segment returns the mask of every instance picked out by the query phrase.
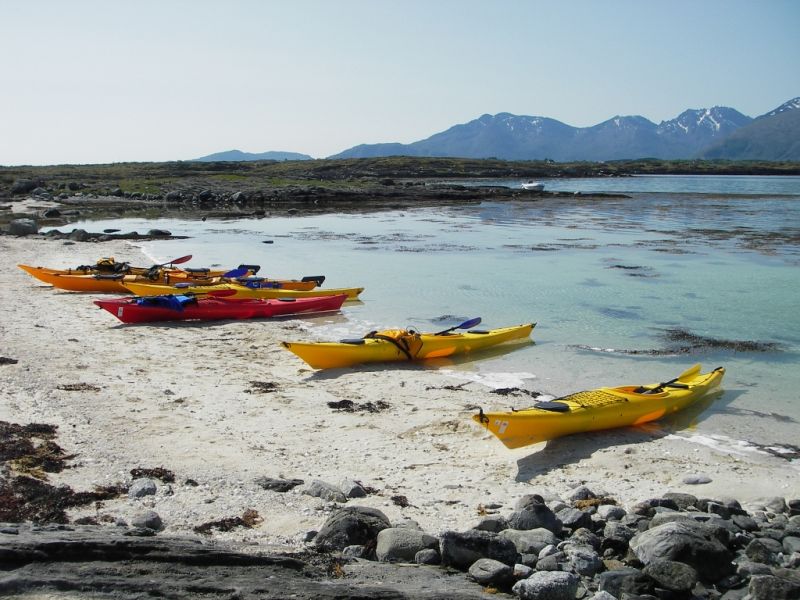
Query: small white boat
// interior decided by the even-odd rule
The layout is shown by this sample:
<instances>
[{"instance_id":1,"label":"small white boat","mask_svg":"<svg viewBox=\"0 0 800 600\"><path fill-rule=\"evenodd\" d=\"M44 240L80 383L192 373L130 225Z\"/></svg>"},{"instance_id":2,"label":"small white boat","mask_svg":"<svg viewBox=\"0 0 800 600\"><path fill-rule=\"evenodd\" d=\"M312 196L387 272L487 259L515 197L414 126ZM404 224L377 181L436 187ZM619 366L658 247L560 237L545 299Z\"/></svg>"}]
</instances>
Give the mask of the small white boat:
<instances>
[{"instance_id":1,"label":"small white boat","mask_svg":"<svg viewBox=\"0 0 800 600\"><path fill-rule=\"evenodd\" d=\"M521 184L522 188L528 191L544 191L544 184L540 182L530 181Z\"/></svg>"}]
</instances>

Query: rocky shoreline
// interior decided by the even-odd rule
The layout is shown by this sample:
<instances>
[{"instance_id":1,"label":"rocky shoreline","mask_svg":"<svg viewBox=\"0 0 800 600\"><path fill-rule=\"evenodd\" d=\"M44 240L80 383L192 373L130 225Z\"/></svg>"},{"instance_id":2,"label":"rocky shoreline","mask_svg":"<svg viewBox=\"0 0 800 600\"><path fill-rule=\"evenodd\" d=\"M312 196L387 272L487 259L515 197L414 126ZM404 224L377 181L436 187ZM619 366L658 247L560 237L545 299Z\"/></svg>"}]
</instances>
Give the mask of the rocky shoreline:
<instances>
[{"instance_id":1,"label":"rocky shoreline","mask_svg":"<svg viewBox=\"0 0 800 600\"><path fill-rule=\"evenodd\" d=\"M151 511L129 525L122 520L106 525L0 524L0 554L5 569L0 579L0 595L18 595L66 592L94 598L186 597L197 593L208 598L364 598L477 598L510 596L528 600L649 600L653 599L776 600L800 598L800 499L772 498L748 511L732 498L706 499L683 493L666 493L625 508L609 497L580 485L563 498L546 492L520 497L509 514L488 506L478 524L437 536L424 532L412 519L392 523L381 510L360 506L337 506L318 531L308 531L305 553L273 554L215 544L206 539L161 535L162 521ZM131 484L130 493L156 489L152 480L138 479Z\"/></svg>"},{"instance_id":2,"label":"rocky shoreline","mask_svg":"<svg viewBox=\"0 0 800 600\"><path fill-rule=\"evenodd\" d=\"M381 509L358 505L358 501L379 491L352 479L339 484L258 476L250 484L277 495L298 492L324 501L327 517L317 530L299 531L304 551L271 553L251 545L226 546L212 542L214 532L256 528L271 518L248 508L243 515L195 525L195 537L163 534L166 525L156 510L159 498L190 491L200 484L189 478L180 483L167 468L134 469L128 482L84 492L47 483L48 475L69 468L72 460L56 442L57 427L41 424L22 425L0 421L0 557L5 570L0 579L0 595L67 592L94 597L137 598L147 595L178 598L198 593L211 598L271 598L476 598L506 594L526 600L651 600L788 600L800 597L800 499L768 498L746 509L733 497L708 498L672 491L625 507L606 492L580 485L561 495L544 490L502 503L479 505L475 521L437 535L424 531L414 519L390 520ZM104 505L120 495L140 503L130 522ZM66 509L92 504L101 516L70 519ZM406 496L394 495L390 500L400 507L410 505Z\"/></svg>"}]
</instances>

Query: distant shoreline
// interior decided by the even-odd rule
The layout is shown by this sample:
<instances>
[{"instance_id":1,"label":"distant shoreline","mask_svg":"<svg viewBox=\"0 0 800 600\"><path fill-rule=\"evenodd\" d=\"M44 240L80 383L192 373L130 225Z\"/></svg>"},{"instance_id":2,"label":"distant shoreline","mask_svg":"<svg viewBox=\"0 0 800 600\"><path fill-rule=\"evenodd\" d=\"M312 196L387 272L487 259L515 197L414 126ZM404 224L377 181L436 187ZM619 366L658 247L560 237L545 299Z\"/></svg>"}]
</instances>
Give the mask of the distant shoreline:
<instances>
[{"instance_id":1,"label":"distant shoreline","mask_svg":"<svg viewBox=\"0 0 800 600\"><path fill-rule=\"evenodd\" d=\"M372 159L309 160L298 161L123 163L116 164L0 167L0 226L33 213L40 226L59 227L78 220L127 217L234 218L316 212L357 212L481 201L489 194L496 199L529 199L573 197L569 192L528 191L514 187L468 186L445 182L483 179L530 180L601 177L627 177L637 175L800 175L800 163L641 160L602 162L557 163L550 161L517 161L434 158L391 157ZM600 193L582 196L596 198L620 196Z\"/></svg>"}]
</instances>

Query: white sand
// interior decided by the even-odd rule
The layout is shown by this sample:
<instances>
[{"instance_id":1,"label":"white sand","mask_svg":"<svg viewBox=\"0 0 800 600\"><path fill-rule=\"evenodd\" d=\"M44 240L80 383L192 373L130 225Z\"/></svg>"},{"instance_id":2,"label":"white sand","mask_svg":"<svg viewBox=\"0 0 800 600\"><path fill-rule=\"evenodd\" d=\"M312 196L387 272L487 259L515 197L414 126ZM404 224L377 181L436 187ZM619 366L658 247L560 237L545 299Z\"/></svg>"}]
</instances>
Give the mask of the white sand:
<instances>
[{"instance_id":1,"label":"white sand","mask_svg":"<svg viewBox=\"0 0 800 600\"><path fill-rule=\"evenodd\" d=\"M265 519L258 527L213 534L216 539L298 547L305 531L319 529L334 505L302 494L303 485L285 494L261 490L252 480L259 476L317 479L337 484L347 477L378 489L380 493L350 503L378 507L392 520L411 517L430 533L466 528L477 522L480 506L497 503L505 515L522 494L547 491L561 494L582 483L628 504L671 491L684 491L702 497L735 497L747 502L769 496L800 497L800 476L787 461L750 451L732 455L704 439L689 440L692 431L666 437L656 429L629 429L575 436L510 452L470 419L476 407L505 408L525 401L498 396L479 383L470 382L460 390L436 389L461 383L451 375L414 365L384 366L315 373L277 343L284 339L308 339L303 320L125 326L91 303L92 295L61 292L39 283L14 266L19 262L60 268L93 262L103 255L144 265L149 261L128 243L70 244L61 241L0 237L0 356L18 359L18 364L0 366L0 419L17 423L45 422L59 426L58 444L76 457L71 468L49 479L85 491L95 485L130 481L130 469L163 467L177 474L172 496L162 484L158 494L141 500L123 498L73 511L70 516L107 515L129 519L146 508L159 512L169 533L187 533L198 524L255 510ZM357 403L386 401L392 408L375 414L335 412L325 403L346 398ZM280 389L272 394L247 393L251 381L275 382ZM694 486L681 483L686 475L703 473L713 478L710 484ZM62 391L56 386L81 383L99 387L99 391ZM405 495L412 506L401 508L390 500L393 495ZM199 487L183 485L191 477Z\"/></svg>"}]
</instances>

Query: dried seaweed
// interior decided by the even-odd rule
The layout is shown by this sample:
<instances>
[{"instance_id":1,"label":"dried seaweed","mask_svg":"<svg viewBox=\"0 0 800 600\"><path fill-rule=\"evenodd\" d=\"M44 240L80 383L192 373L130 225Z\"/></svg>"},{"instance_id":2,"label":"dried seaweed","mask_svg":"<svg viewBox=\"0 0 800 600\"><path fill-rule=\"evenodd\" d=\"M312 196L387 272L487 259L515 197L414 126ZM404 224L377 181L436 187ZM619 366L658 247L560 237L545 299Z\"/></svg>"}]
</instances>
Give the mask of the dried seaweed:
<instances>
[{"instance_id":1,"label":"dried seaweed","mask_svg":"<svg viewBox=\"0 0 800 600\"><path fill-rule=\"evenodd\" d=\"M131 476L135 479L142 478L158 479L165 483L173 483L175 480L175 476L173 472L162 467L157 467L155 468L135 468L130 471Z\"/></svg>"},{"instance_id":2,"label":"dried seaweed","mask_svg":"<svg viewBox=\"0 0 800 600\"><path fill-rule=\"evenodd\" d=\"M226 532L238 527L243 527L248 529L252 528L263 520L255 509L246 509L241 517L230 517L204 523L193 528L196 533L205 534L210 534L212 530L216 530Z\"/></svg>"}]
</instances>

